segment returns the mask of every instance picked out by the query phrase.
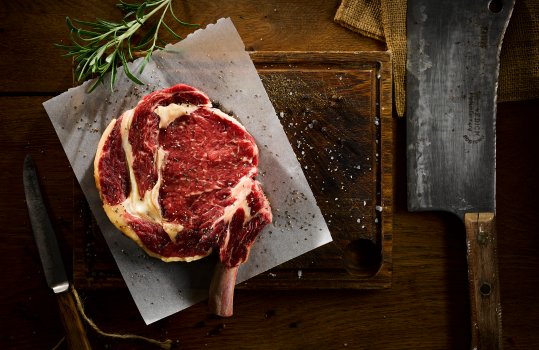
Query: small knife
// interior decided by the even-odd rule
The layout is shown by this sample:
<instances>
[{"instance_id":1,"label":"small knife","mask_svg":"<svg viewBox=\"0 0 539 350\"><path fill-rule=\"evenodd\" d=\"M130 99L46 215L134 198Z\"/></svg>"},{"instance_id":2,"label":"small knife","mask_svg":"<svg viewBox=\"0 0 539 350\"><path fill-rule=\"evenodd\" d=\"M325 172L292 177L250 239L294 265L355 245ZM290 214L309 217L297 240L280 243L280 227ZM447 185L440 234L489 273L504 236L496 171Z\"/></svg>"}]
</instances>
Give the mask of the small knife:
<instances>
[{"instance_id":1,"label":"small knife","mask_svg":"<svg viewBox=\"0 0 539 350\"><path fill-rule=\"evenodd\" d=\"M41 193L36 172L35 165L30 155L27 155L24 161L23 174L23 179L26 199L29 215L34 236L37 245L45 276L48 285L54 292L57 296L59 307L63 325L66 332L66 341L69 349L91 349L82 320L77 310L73 291L69 284L56 237L45 207Z\"/></svg>"}]
</instances>

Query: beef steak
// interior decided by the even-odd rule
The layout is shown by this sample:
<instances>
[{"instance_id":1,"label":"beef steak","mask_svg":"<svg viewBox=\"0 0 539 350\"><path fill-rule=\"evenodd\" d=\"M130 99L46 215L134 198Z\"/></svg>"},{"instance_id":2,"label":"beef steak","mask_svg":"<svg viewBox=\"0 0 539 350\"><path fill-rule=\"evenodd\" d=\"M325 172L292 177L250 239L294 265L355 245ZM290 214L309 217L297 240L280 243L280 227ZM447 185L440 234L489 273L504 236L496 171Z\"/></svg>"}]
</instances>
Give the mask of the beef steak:
<instances>
[{"instance_id":1,"label":"beef steak","mask_svg":"<svg viewBox=\"0 0 539 350\"><path fill-rule=\"evenodd\" d=\"M95 180L107 215L117 228L132 239L150 255L166 261L193 261L209 255L214 249L218 249L220 260L215 272L210 289L210 307L217 315L226 316L232 315L232 301L237 269L248 258L250 247L264 226L273 220L270 206L257 180L258 149L253 138L237 120L212 106L210 99L202 92L190 86L181 84L155 92L144 97L134 109L126 111L117 119L112 120L104 132L99 143L94 163Z\"/></svg>"}]
</instances>

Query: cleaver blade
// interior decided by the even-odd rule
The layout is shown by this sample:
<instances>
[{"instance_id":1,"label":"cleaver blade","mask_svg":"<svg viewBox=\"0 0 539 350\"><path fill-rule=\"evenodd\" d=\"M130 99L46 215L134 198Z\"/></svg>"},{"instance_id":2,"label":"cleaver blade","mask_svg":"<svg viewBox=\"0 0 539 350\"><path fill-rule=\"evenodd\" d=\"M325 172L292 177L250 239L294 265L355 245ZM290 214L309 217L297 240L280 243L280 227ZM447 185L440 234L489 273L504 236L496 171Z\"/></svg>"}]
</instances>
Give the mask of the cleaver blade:
<instances>
[{"instance_id":1,"label":"cleaver blade","mask_svg":"<svg viewBox=\"0 0 539 350\"><path fill-rule=\"evenodd\" d=\"M513 9L514 1L424 0L409 0L407 18L407 156L408 208L412 211L447 211L453 213L463 220L466 228L468 268L468 276L470 287L472 329L472 349L497 349L501 347L501 314L497 262L495 225L496 195L496 95L501 43Z\"/></svg>"}]
</instances>

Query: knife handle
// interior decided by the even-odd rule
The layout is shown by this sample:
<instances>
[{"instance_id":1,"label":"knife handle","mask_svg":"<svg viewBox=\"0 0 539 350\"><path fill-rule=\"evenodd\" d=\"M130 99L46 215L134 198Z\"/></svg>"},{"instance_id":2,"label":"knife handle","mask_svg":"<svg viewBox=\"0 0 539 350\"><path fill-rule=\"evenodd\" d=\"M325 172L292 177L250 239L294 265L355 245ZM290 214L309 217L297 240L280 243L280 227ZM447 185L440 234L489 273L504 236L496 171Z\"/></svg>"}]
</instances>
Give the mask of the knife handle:
<instances>
[{"instance_id":1,"label":"knife handle","mask_svg":"<svg viewBox=\"0 0 539 350\"><path fill-rule=\"evenodd\" d=\"M491 213L466 213L464 219L466 229L467 243L468 277L470 290L472 334L472 349L502 349L502 328L499 277L498 279L497 245L495 222L495 215Z\"/></svg>"},{"instance_id":2,"label":"knife handle","mask_svg":"<svg viewBox=\"0 0 539 350\"><path fill-rule=\"evenodd\" d=\"M70 287L68 291L57 294L57 298L63 325L66 333L67 348L74 350L90 350L91 347L87 337L86 331L75 302L75 298L73 294L72 287Z\"/></svg>"}]
</instances>

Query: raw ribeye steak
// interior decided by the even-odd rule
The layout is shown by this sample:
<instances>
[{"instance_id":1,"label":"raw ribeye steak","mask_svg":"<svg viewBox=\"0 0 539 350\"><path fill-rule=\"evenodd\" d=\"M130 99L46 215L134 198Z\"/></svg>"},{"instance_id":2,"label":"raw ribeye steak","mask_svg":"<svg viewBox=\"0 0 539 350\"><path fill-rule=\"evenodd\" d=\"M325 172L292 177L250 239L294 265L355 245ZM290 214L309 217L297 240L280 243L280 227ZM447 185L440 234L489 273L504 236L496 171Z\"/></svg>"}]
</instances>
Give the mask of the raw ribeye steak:
<instances>
[{"instance_id":1,"label":"raw ribeye steak","mask_svg":"<svg viewBox=\"0 0 539 350\"><path fill-rule=\"evenodd\" d=\"M193 261L209 255L213 249L218 249L220 260L212 280L209 303L211 310L222 317L232 315L233 293L238 266L247 260L250 247L263 227L272 221L271 209L259 183L255 178L257 174L258 149L253 138L237 120L212 106L209 98L202 92L192 87L181 84L146 95L134 109L126 111L117 119L112 120L101 137L94 162L94 175L106 214L115 226L132 239L150 255L166 261Z\"/></svg>"}]
</instances>

